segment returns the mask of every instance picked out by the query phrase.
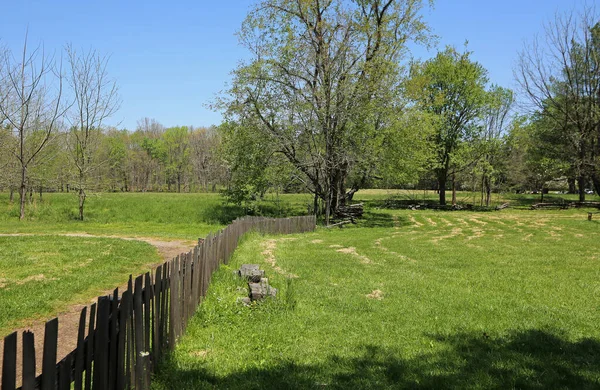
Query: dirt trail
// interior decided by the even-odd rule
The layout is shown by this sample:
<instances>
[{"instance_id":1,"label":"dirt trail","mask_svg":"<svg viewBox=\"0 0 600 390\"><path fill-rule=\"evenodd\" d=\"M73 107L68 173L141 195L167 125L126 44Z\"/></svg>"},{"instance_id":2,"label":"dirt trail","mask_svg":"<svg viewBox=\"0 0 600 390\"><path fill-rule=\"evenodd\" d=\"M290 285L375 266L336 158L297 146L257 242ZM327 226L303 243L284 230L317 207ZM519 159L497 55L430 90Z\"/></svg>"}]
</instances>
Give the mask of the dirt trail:
<instances>
[{"instance_id":1,"label":"dirt trail","mask_svg":"<svg viewBox=\"0 0 600 390\"><path fill-rule=\"evenodd\" d=\"M0 237L33 236L59 236L93 238L110 238L131 241L140 241L148 243L156 248L162 260L160 263L147 264L147 269L153 269L163 262L171 259L182 253L186 253L196 245L197 241L185 240L173 240L167 241L146 237L126 237L114 235L93 235L85 233L39 234L22 233L4 234L0 233ZM96 297L88 303L77 304L70 307L65 311L57 315L59 323L57 361L59 361L76 347L77 335L80 313L85 306L96 302ZM17 359L17 376L19 383L22 369L22 331L29 330L35 334L36 364L37 374L41 374L43 341L45 322L53 317L32 322L30 326L17 329L18 342ZM3 351L4 345L3 337L0 341L0 352ZM0 353L0 381L2 370L2 354ZM118 287L120 292L127 288L126 284ZM100 295L112 293L111 289Z\"/></svg>"},{"instance_id":2,"label":"dirt trail","mask_svg":"<svg viewBox=\"0 0 600 390\"><path fill-rule=\"evenodd\" d=\"M264 241L261 245L263 249L261 253L264 257L265 261L278 273L286 277L291 278L298 278L298 275L289 272L281 268L277 263L274 253L278 242L287 241L293 241L297 238L280 238L278 239L271 239Z\"/></svg>"}]
</instances>

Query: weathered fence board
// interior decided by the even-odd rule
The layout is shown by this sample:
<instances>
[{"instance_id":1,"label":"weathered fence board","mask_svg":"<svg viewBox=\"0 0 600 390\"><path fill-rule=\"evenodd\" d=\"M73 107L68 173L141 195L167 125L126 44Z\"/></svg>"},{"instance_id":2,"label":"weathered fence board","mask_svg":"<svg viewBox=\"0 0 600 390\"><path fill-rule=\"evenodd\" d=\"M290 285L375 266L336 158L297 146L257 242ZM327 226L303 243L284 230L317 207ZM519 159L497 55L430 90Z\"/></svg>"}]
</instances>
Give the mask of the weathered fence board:
<instances>
[{"instance_id":1,"label":"weathered fence board","mask_svg":"<svg viewBox=\"0 0 600 390\"><path fill-rule=\"evenodd\" d=\"M8 336L4 340L3 362L2 377L2 390L14 390L16 386L16 368L17 346L17 332L14 332Z\"/></svg>"},{"instance_id":2,"label":"weathered fence board","mask_svg":"<svg viewBox=\"0 0 600 390\"><path fill-rule=\"evenodd\" d=\"M36 383L36 371L35 348L34 334L29 331L23 332L23 356L22 379L22 390L31 390L35 389Z\"/></svg>"}]
</instances>

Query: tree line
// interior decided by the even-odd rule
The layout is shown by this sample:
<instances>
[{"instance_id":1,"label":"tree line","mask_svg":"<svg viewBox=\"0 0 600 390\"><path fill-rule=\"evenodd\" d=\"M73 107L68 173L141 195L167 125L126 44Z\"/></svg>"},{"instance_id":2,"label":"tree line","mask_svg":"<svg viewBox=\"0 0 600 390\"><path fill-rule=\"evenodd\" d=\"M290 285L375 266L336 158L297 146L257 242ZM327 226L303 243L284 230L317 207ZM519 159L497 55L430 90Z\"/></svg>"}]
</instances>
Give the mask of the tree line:
<instances>
[{"instance_id":1,"label":"tree line","mask_svg":"<svg viewBox=\"0 0 600 390\"><path fill-rule=\"evenodd\" d=\"M264 193L278 179L300 181L314 196L314 213L323 212L326 220L360 188L396 186L437 189L440 204L447 204L446 190L451 190L454 204L457 190L481 191L481 204L489 205L492 192L504 190L546 192L551 187L578 192L582 201L592 184L598 190L600 141L600 31L598 15L592 7L559 16L546 26L544 39L531 42L523 49L515 74L521 88L516 92L489 82L487 70L473 58L466 44L463 51L448 46L426 61L415 61L408 56L409 42L429 46L436 42L422 14L428 2L417 0L380 0L328 1L263 0L248 15L239 33L240 41L252 55L234 70L232 86L216 105L225 113L225 139L231 151L233 188L238 192L229 195L238 200ZM235 151L250 150L252 157ZM519 92L525 98L517 102Z\"/></svg>"},{"instance_id":2,"label":"tree line","mask_svg":"<svg viewBox=\"0 0 600 390\"><path fill-rule=\"evenodd\" d=\"M433 47L437 41L423 15L429 3L422 0L261 0L249 13L237 35L251 55L234 69L230 87L213 102L213 108L223 113L223 123L213 128L167 127L144 117L133 132L110 127L105 122L120 106L117 84L106 73L108 58L94 51L80 53L67 44L63 61L46 57L39 47L30 51L26 44L18 56L5 49L0 55L1 187L19 195L22 219L28 194L50 190L77 192L81 220L89 191L204 191L221 189L231 203L254 202L269 191L313 193L313 212L329 218L361 188L424 188L438 190L440 204L455 203L457 190L479 191L481 205L489 205L493 191L539 191L542 195L551 188L578 193L582 201L591 187L600 190L600 28L598 15L592 7L558 16L545 26L545 34L524 47L514 72L520 88L516 91L491 83L486 69L474 59L466 44L462 50L449 45L427 61L413 60L408 50L410 43Z\"/></svg>"},{"instance_id":3,"label":"tree line","mask_svg":"<svg viewBox=\"0 0 600 390\"><path fill-rule=\"evenodd\" d=\"M220 158L221 138L217 129L189 126L165 127L154 119L142 118L134 131L110 127L94 130L93 138L87 138L86 150L75 144L77 140L73 130L60 129L49 138L45 146L28 166L23 200L27 203L33 201L35 197L43 197L44 192L70 192L76 194L79 201L79 217L83 220L85 198L81 202L81 193L87 194L95 192L216 192L226 184L228 172L225 162ZM0 151L0 166L2 170L0 177L0 188L10 193L9 198L12 203L16 196L20 196L21 174L19 159L14 158L14 150L18 145L18 139L5 127L2 132L2 144ZM26 152L37 146L38 134L33 133L23 142Z\"/></svg>"}]
</instances>

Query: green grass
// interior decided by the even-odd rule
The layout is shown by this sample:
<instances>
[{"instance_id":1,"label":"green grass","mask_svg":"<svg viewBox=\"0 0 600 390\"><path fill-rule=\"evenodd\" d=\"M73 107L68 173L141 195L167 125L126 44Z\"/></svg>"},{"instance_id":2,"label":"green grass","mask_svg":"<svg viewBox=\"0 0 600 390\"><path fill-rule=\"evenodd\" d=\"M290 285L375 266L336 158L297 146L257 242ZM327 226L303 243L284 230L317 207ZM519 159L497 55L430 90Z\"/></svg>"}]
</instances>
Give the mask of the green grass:
<instances>
[{"instance_id":1,"label":"green grass","mask_svg":"<svg viewBox=\"0 0 600 390\"><path fill-rule=\"evenodd\" d=\"M15 328L25 326L39 319L49 319L74 304L86 303L92 298L125 283L130 273L136 275L149 270L149 265L161 261L154 247L142 242L116 239L49 236L20 236L18 237L0 237L0 337L4 337Z\"/></svg>"},{"instance_id":2,"label":"green grass","mask_svg":"<svg viewBox=\"0 0 600 390\"><path fill-rule=\"evenodd\" d=\"M255 389L308 388L365 389L406 388L600 388L600 284L599 249L600 223L587 221L585 211L507 211L487 213L371 210L378 222L359 226L292 236L293 240L255 235L247 238L230 263L215 274L207 298L192 321L171 359L165 362L153 385L155 389L204 388ZM231 273L242 263L260 263L274 286L281 289L278 299L246 309L236 301L245 294L244 284ZM275 239L274 255L280 268L299 277L289 281L265 262L265 242ZM384 299L378 300L366 296L379 289Z\"/></svg>"},{"instance_id":3,"label":"green grass","mask_svg":"<svg viewBox=\"0 0 600 390\"><path fill-rule=\"evenodd\" d=\"M354 202L366 202L366 216L355 225L290 237L296 240L249 235L230 263L215 275L207 297L171 359L165 362L153 385L157 389L202 388L537 388L600 388L599 240L600 223L587 221L586 210L525 211L529 204L538 201L538 195L494 195L494 205L508 200L519 209L480 213L389 210L382 207L386 198L435 200L435 192L368 190L357 192ZM220 228L246 211L243 207L225 206L217 194L96 194L88 199L85 222L77 221L76 195L53 193L28 205L26 221L18 221L17 205L8 203L8 194L0 194L0 233L27 233L44 235L0 238L0 336L39 319L48 319L72 305L83 303L125 282L129 274L145 272L145 265L159 261L156 250L145 243L107 238L60 237L61 233L84 232L96 235L134 236L194 240ZM280 293L276 300L246 308L236 302L245 292L244 284L231 274L242 263L260 263ZM259 204L261 213L271 216L302 215L313 202L310 195L283 195L278 199L272 196ZM277 274L265 260L265 241L273 239L276 264L299 278L293 279ZM459 202L477 204L477 194L458 193ZM576 199L573 195L553 195L547 199L558 202ZM381 290L382 300L366 297L375 290Z\"/></svg>"},{"instance_id":4,"label":"green grass","mask_svg":"<svg viewBox=\"0 0 600 390\"><path fill-rule=\"evenodd\" d=\"M217 194L133 193L104 193L90 195L86 202L85 221L76 220L79 212L76 194L58 193L43 194L42 202L36 195L32 204L27 204L26 221L19 221L19 206L17 201L11 204L8 200L8 194L0 194L0 232L52 232L56 233L75 232L86 232L91 234L133 236L148 236L164 238L196 239L223 227L234 219L245 214L245 208L229 205L224 205L221 197ZM263 213L270 216L277 216L306 213L306 203L310 197L306 195L287 195L278 202L270 196L260 204Z\"/></svg>"},{"instance_id":5,"label":"green grass","mask_svg":"<svg viewBox=\"0 0 600 390\"><path fill-rule=\"evenodd\" d=\"M8 194L0 194L0 234L33 234L34 236L0 237L0 338L15 328L31 324L39 320L47 320L73 305L85 303L125 282L130 274L136 275L148 270L147 266L160 261L157 250L146 243L106 238L82 237L61 237L66 233L87 233L100 236L153 237L163 240L176 239L195 240L221 228L235 218L244 214L244 208L224 205L218 194L119 193L90 195L86 204L86 221L78 221L77 198L75 194L48 193L40 200L36 194L31 204L27 203L27 217L23 222L18 219L18 202L10 203ZM305 210L305 195L289 195L284 200L268 197L261 205L261 211L269 215L298 214Z\"/></svg>"}]
</instances>

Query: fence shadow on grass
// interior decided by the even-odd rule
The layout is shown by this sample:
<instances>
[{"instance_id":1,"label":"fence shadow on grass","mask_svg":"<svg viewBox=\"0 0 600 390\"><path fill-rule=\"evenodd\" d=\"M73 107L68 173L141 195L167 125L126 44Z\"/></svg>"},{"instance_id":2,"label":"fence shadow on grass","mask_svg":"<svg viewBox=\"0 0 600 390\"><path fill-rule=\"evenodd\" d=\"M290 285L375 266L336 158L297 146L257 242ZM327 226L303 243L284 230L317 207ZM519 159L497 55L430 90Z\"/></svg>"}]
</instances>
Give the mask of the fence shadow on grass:
<instances>
[{"instance_id":1,"label":"fence shadow on grass","mask_svg":"<svg viewBox=\"0 0 600 390\"><path fill-rule=\"evenodd\" d=\"M239 389L312 389L324 388L335 389L457 389L480 388L503 389L507 388L538 389L556 388L595 389L600 387L600 344L598 340L586 339L573 343L558 335L539 330L528 330L521 332L515 332L506 337L492 338L482 334L462 333L449 336L433 336L431 341L442 343L444 352L438 353L427 352L409 360L401 358L399 351L366 344L353 357L330 356L326 363L319 365L301 365L284 361L268 369L249 369L218 378L205 369L182 370L171 361L167 362L161 371L161 388L187 388L191 389L216 388Z\"/></svg>"}]
</instances>

